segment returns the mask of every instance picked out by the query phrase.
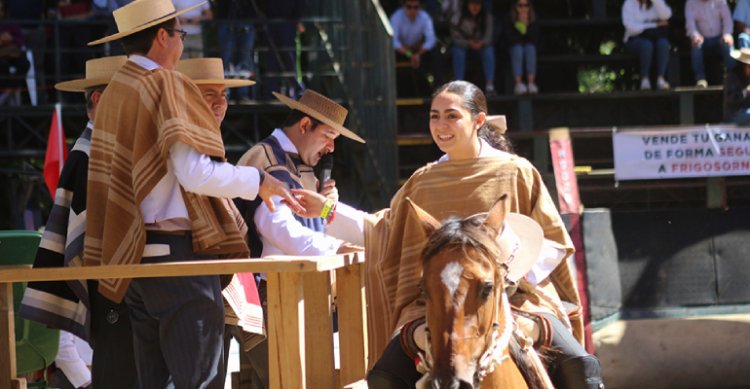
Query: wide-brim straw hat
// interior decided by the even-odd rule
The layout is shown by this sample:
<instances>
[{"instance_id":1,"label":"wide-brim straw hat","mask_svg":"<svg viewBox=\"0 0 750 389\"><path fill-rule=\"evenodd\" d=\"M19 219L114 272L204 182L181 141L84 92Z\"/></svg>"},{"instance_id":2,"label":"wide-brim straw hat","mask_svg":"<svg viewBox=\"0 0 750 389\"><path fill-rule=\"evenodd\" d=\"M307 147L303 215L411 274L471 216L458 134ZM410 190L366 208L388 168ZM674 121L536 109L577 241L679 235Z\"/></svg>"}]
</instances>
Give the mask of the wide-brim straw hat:
<instances>
[{"instance_id":1,"label":"wide-brim straw hat","mask_svg":"<svg viewBox=\"0 0 750 389\"><path fill-rule=\"evenodd\" d=\"M224 70L222 58L194 58L179 61L174 69L188 76L196 85L219 84L225 85L228 88L248 86L255 85L255 81L243 79L226 79L224 75Z\"/></svg>"},{"instance_id":2,"label":"wide-brim straw hat","mask_svg":"<svg viewBox=\"0 0 750 389\"><path fill-rule=\"evenodd\" d=\"M307 114L338 131L341 135L361 143L365 143L365 140L360 137L352 131L343 126L348 112L348 110L332 100L310 89L306 89L299 100L293 100L277 92L273 92L274 96L289 107Z\"/></svg>"},{"instance_id":3,"label":"wide-brim straw hat","mask_svg":"<svg viewBox=\"0 0 750 389\"><path fill-rule=\"evenodd\" d=\"M177 11L174 6L171 0L136 0L112 12L119 32L97 40L88 43L89 46L95 45L123 38L178 16L202 5L207 1L199 1L198 3L181 10Z\"/></svg>"},{"instance_id":4,"label":"wide-brim straw hat","mask_svg":"<svg viewBox=\"0 0 750 389\"><path fill-rule=\"evenodd\" d=\"M486 120L487 124L495 131L499 133L504 134L507 130L507 123L505 115L487 115Z\"/></svg>"},{"instance_id":5,"label":"wide-brim straw hat","mask_svg":"<svg viewBox=\"0 0 750 389\"><path fill-rule=\"evenodd\" d=\"M731 51L730 54L734 59L738 61L746 64L750 64L750 49L746 48L742 48L740 49Z\"/></svg>"},{"instance_id":6,"label":"wide-brim straw hat","mask_svg":"<svg viewBox=\"0 0 750 389\"><path fill-rule=\"evenodd\" d=\"M86 61L85 78L66 81L58 83L54 86L57 90L69 92L85 92L86 89L97 86L106 85L110 82L113 76L127 61L127 56L121 55L93 59Z\"/></svg>"},{"instance_id":7,"label":"wide-brim straw hat","mask_svg":"<svg viewBox=\"0 0 750 389\"><path fill-rule=\"evenodd\" d=\"M507 213L503 230L496 240L501 250L503 257L499 262L505 262L509 269L507 277L510 280L516 282L526 275L532 268L539 256L544 240L544 234L540 225L534 220L527 216L517 213Z\"/></svg>"}]
</instances>

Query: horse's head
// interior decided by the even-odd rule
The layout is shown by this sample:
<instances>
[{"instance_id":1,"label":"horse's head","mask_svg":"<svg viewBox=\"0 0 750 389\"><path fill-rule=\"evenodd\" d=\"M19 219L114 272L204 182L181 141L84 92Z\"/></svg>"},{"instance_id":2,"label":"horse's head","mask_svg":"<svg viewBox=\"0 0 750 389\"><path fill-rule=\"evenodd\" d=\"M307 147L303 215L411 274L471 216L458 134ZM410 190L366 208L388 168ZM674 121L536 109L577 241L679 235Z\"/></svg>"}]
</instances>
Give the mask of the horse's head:
<instances>
[{"instance_id":1,"label":"horse's head","mask_svg":"<svg viewBox=\"0 0 750 389\"><path fill-rule=\"evenodd\" d=\"M464 219L449 219L442 225L420 208L411 202L412 214L419 219L428 238L422 253L423 267L422 287L426 301L426 316L429 333L428 358L432 364L427 383L427 388L476 388L487 370L488 361L494 365L500 332L507 327L503 309L508 312L507 300L503 305L506 268L495 261L503 255L495 240L503 227L507 211L506 196L502 196L488 213L471 216Z\"/></svg>"}]
</instances>

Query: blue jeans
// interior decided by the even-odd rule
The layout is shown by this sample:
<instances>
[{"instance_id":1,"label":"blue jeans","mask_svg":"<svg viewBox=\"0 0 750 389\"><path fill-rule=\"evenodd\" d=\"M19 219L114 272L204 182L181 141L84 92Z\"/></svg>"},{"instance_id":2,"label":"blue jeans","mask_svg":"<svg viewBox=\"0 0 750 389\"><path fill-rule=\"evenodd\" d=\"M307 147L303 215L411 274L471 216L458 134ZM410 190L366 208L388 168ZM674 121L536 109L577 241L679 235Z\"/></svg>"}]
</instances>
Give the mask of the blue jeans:
<instances>
[{"instance_id":1,"label":"blue jeans","mask_svg":"<svg viewBox=\"0 0 750 389\"><path fill-rule=\"evenodd\" d=\"M521 77L523 74L524 62L527 75L536 75L536 66L537 62L536 47L532 44L526 44L518 44L511 46L510 51L511 60L513 75L515 77Z\"/></svg>"},{"instance_id":2,"label":"blue jeans","mask_svg":"<svg viewBox=\"0 0 750 389\"><path fill-rule=\"evenodd\" d=\"M255 34L255 29L252 23L228 21L218 24L217 29L217 35L219 42L221 52L221 56L224 66L226 72L229 69L230 65L234 65L235 69L252 72L254 69L254 62L253 57ZM249 98L249 87L243 87L239 88L233 88L232 92L234 99Z\"/></svg>"},{"instance_id":3,"label":"blue jeans","mask_svg":"<svg viewBox=\"0 0 750 389\"><path fill-rule=\"evenodd\" d=\"M743 32L739 34L738 41L738 48L750 48L750 34Z\"/></svg>"},{"instance_id":4,"label":"blue jeans","mask_svg":"<svg viewBox=\"0 0 750 389\"><path fill-rule=\"evenodd\" d=\"M691 60L694 73L696 80L705 79L704 54L709 53L720 53L726 67L727 71L733 70L734 62L730 55L731 47L722 41L722 36L711 38L705 38L703 44L698 47L691 47Z\"/></svg>"},{"instance_id":5,"label":"blue jeans","mask_svg":"<svg viewBox=\"0 0 750 389\"><path fill-rule=\"evenodd\" d=\"M489 83L494 80L495 70L495 55L493 46L489 45L483 47L478 51L481 55L485 80ZM465 73L467 53L470 49L466 47L462 47L454 45L452 48L453 66L454 74L456 80L463 80Z\"/></svg>"},{"instance_id":6,"label":"blue jeans","mask_svg":"<svg viewBox=\"0 0 750 389\"><path fill-rule=\"evenodd\" d=\"M648 78L654 50L656 50L657 62L657 68L658 76L664 77L666 73L669 58L670 44L666 38L658 38L655 42L642 37L631 37L625 45L626 51L639 57L640 65L640 73L642 78Z\"/></svg>"}]
</instances>

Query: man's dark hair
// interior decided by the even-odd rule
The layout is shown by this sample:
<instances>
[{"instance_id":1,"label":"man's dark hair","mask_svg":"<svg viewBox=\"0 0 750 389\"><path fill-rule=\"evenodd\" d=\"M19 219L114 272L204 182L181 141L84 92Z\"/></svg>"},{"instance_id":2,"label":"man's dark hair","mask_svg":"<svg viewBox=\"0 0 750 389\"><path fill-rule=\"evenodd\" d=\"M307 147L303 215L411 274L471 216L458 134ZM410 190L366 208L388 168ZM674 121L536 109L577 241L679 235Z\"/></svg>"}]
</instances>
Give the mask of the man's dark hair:
<instances>
[{"instance_id":1,"label":"man's dark hair","mask_svg":"<svg viewBox=\"0 0 750 389\"><path fill-rule=\"evenodd\" d=\"M301 111L294 109L292 109L282 124L282 128L291 127L305 117L309 117L312 122L312 129L314 130L318 125L322 124L322 122L307 114Z\"/></svg>"},{"instance_id":2,"label":"man's dark hair","mask_svg":"<svg viewBox=\"0 0 750 389\"><path fill-rule=\"evenodd\" d=\"M97 91L103 92L105 89L107 85L97 85L99 86L89 87L91 88L86 88L84 94L86 105L87 112L93 109L93 104L92 95Z\"/></svg>"},{"instance_id":3,"label":"man's dark hair","mask_svg":"<svg viewBox=\"0 0 750 389\"><path fill-rule=\"evenodd\" d=\"M153 41L156 37L158 30L163 28L167 30L171 37L175 32L169 30L174 28L176 24L176 18L172 18L163 22L140 31L121 39L121 43L124 51L127 55L138 54L146 54L151 48Z\"/></svg>"}]
</instances>

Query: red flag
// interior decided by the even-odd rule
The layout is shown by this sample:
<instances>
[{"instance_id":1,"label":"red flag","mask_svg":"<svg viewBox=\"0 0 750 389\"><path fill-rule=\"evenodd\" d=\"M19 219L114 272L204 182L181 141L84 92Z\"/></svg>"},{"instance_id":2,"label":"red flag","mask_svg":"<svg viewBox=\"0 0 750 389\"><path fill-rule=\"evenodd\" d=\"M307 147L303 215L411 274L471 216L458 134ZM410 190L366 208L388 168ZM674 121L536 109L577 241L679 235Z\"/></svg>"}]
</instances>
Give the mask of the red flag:
<instances>
[{"instance_id":1,"label":"red flag","mask_svg":"<svg viewBox=\"0 0 750 389\"><path fill-rule=\"evenodd\" d=\"M67 158L68 152L63 131L59 103L57 103L53 115L49 133L47 147L45 157L43 172L44 179L50 194L53 199L57 188L63 164Z\"/></svg>"}]
</instances>

